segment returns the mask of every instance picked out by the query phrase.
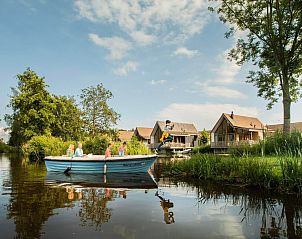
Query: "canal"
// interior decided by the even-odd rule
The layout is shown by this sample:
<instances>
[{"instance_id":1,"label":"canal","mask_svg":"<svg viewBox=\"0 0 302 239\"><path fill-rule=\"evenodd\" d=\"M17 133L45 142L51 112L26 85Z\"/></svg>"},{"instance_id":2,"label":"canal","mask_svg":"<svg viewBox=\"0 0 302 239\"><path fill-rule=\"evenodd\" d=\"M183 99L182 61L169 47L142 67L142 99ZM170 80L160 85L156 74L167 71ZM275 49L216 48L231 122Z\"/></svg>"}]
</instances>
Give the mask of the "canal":
<instances>
[{"instance_id":1,"label":"canal","mask_svg":"<svg viewBox=\"0 0 302 239\"><path fill-rule=\"evenodd\" d=\"M217 184L209 182L184 181L161 177L160 173L161 163L157 162L154 167L153 178L149 175L135 175L129 179L129 175L70 175L47 173L44 165L37 165L26 162L15 156L0 155L0 238L123 238L127 239L148 238L275 238L302 238L302 200L294 196L278 196L256 190L248 190L242 187Z\"/></svg>"}]
</instances>

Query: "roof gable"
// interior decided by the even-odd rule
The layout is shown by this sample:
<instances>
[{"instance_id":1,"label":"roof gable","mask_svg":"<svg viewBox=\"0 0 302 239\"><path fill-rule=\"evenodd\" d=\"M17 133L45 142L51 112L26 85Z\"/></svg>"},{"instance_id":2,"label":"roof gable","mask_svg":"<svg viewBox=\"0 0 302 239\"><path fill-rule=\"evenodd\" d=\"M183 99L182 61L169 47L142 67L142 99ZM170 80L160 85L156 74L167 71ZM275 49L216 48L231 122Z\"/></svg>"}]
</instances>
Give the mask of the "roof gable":
<instances>
[{"instance_id":1,"label":"roof gable","mask_svg":"<svg viewBox=\"0 0 302 239\"><path fill-rule=\"evenodd\" d=\"M135 131L136 133L136 134L145 139L150 139L153 128L139 127L137 127Z\"/></svg>"},{"instance_id":2,"label":"roof gable","mask_svg":"<svg viewBox=\"0 0 302 239\"><path fill-rule=\"evenodd\" d=\"M119 140L124 141L130 141L134 133L133 131L128 131L122 130L118 132L118 136Z\"/></svg>"},{"instance_id":3,"label":"roof gable","mask_svg":"<svg viewBox=\"0 0 302 239\"><path fill-rule=\"evenodd\" d=\"M198 132L196 128L193 123L187 123L173 122L171 123L175 125L174 126L171 132L171 134L189 134L198 135ZM164 130L166 123L163 121L157 121L155 126L152 132L152 134L154 130L157 126L159 127L161 131L165 131Z\"/></svg>"}]
</instances>

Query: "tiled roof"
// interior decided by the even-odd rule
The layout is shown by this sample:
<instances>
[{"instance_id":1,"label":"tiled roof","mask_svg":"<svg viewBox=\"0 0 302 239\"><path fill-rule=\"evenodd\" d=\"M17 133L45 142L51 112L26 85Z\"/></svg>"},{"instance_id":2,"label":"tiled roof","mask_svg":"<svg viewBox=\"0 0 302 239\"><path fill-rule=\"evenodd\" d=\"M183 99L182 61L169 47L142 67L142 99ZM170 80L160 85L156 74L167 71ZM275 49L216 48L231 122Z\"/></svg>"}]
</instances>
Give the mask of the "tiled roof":
<instances>
[{"instance_id":1,"label":"tiled roof","mask_svg":"<svg viewBox=\"0 0 302 239\"><path fill-rule=\"evenodd\" d=\"M283 124L275 124L273 125L267 125L268 130L271 131L278 131L276 130L282 131L283 129ZM294 122L296 123L291 123L291 131L296 130L302 132L302 122Z\"/></svg>"},{"instance_id":2,"label":"tiled roof","mask_svg":"<svg viewBox=\"0 0 302 239\"><path fill-rule=\"evenodd\" d=\"M137 127L136 130L137 134L141 137L145 139L150 139L153 128Z\"/></svg>"},{"instance_id":3,"label":"tiled roof","mask_svg":"<svg viewBox=\"0 0 302 239\"><path fill-rule=\"evenodd\" d=\"M254 117L252 117L237 115L233 114L232 118L230 114L223 113L224 117L226 117L229 122L235 127L253 129L264 129L264 126L260 120Z\"/></svg>"}]
</instances>

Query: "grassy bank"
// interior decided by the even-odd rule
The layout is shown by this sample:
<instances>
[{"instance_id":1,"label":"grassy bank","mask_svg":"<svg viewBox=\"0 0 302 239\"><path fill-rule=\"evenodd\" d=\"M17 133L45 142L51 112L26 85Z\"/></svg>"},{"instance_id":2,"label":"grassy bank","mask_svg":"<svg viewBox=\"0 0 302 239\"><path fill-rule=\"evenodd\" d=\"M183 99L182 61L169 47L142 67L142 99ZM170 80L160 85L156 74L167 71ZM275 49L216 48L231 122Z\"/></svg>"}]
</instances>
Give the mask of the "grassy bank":
<instances>
[{"instance_id":1,"label":"grassy bank","mask_svg":"<svg viewBox=\"0 0 302 239\"><path fill-rule=\"evenodd\" d=\"M195 178L205 180L223 181L234 184L238 184L246 186L251 186L275 190L288 193L302 193L302 158L300 157L281 156L261 157L245 157L223 156L208 154L194 154L191 159L179 161L169 162L164 166L164 172L170 176Z\"/></svg>"}]
</instances>

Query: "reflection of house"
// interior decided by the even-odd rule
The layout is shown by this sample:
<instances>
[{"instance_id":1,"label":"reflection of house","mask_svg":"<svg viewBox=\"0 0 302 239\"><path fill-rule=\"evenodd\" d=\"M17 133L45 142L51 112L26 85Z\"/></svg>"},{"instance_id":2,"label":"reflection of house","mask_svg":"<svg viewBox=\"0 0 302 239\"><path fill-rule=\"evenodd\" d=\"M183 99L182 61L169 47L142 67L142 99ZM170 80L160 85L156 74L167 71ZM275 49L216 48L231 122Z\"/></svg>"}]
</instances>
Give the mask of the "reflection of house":
<instances>
[{"instance_id":1,"label":"reflection of house","mask_svg":"<svg viewBox=\"0 0 302 239\"><path fill-rule=\"evenodd\" d=\"M263 139L264 135L264 125L257 118L237 115L233 114L229 114L223 113L214 127L211 132L211 148L218 149L226 149L230 146L242 143L253 143Z\"/></svg>"},{"instance_id":2,"label":"reflection of house","mask_svg":"<svg viewBox=\"0 0 302 239\"><path fill-rule=\"evenodd\" d=\"M188 149L197 146L197 142L198 132L194 125L195 124L185 123L181 123L173 122L171 123L175 125L170 133L172 136L173 134L173 142L165 144L162 148L171 149ZM158 147L156 146L160 144L160 139L164 130L165 126L165 122L163 121L157 121L152 131L151 136L151 147L153 148Z\"/></svg>"},{"instance_id":3,"label":"reflection of house","mask_svg":"<svg viewBox=\"0 0 302 239\"><path fill-rule=\"evenodd\" d=\"M132 137L134 134L134 132L132 131L120 130L118 133L118 140L123 142L124 141L130 141Z\"/></svg>"},{"instance_id":4,"label":"reflection of house","mask_svg":"<svg viewBox=\"0 0 302 239\"><path fill-rule=\"evenodd\" d=\"M283 130L283 124L276 124L272 125L267 125L268 133L269 134L271 134L277 131L278 131L282 132ZM291 123L290 125L291 131L297 131L302 132L302 122L294 122L296 123Z\"/></svg>"},{"instance_id":5,"label":"reflection of house","mask_svg":"<svg viewBox=\"0 0 302 239\"><path fill-rule=\"evenodd\" d=\"M137 138L140 141L146 144L150 144L151 142L151 135L153 128L147 128L141 127L137 127L134 132L134 134Z\"/></svg>"}]
</instances>

